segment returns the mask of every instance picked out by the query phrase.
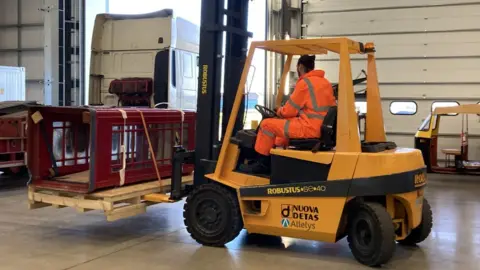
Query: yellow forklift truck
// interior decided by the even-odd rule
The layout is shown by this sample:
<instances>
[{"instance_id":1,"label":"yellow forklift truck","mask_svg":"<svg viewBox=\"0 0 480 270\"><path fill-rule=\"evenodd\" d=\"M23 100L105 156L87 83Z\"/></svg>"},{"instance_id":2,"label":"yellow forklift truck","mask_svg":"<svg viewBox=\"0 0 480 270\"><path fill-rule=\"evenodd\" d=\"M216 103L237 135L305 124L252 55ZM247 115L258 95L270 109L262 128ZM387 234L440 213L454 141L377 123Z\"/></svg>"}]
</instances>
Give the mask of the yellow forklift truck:
<instances>
[{"instance_id":1,"label":"yellow forklift truck","mask_svg":"<svg viewBox=\"0 0 480 270\"><path fill-rule=\"evenodd\" d=\"M422 153L415 149L397 148L394 143L386 141L374 54L375 50L373 43L364 44L345 38L326 38L294 40L252 42L244 67L218 159L210 162L213 172L202 175L207 183L194 186L186 201L184 208L184 217L187 230L198 243L210 246L221 246L233 240L244 227L250 233L290 237L329 242L336 242L346 236L353 255L360 263L370 266L386 264L394 253L396 242L403 244L416 244L426 239L432 229L432 213L424 194L427 176ZM254 53L258 49L283 54L287 59L282 78L284 83L293 55L336 53L340 56L337 106L330 108L324 121L320 138L290 140L288 148L271 149L271 175L249 175L239 171L239 166L257 158L254 149L256 130L240 130L233 136L234 125L241 106L245 84ZM350 54L365 54L367 58L367 108L365 141L360 140L350 62ZM256 106L264 118L276 117L275 112L262 106ZM276 103L282 100L283 89L279 89Z\"/></svg>"}]
</instances>

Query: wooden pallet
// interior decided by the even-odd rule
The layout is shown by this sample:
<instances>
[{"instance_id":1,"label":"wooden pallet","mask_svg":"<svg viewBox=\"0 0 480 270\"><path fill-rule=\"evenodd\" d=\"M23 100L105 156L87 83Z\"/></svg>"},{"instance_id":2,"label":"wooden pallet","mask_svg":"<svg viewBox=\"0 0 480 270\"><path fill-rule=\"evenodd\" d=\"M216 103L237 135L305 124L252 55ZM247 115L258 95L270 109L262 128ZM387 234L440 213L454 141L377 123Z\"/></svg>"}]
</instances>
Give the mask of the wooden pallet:
<instances>
[{"instance_id":1,"label":"wooden pallet","mask_svg":"<svg viewBox=\"0 0 480 270\"><path fill-rule=\"evenodd\" d=\"M38 188L33 185L29 186L28 191L29 209L34 209L52 206L56 208L70 207L74 208L79 212L84 212L92 210L103 210L108 221L112 221L141 214L146 212L146 207L153 204L164 202L172 202L167 194L170 190L170 179L163 179L160 186L159 181L154 181L110 189L96 192L89 194L83 194L55 191L43 188ZM191 184L193 181L193 175L189 175L182 178L182 185Z\"/></svg>"}]
</instances>

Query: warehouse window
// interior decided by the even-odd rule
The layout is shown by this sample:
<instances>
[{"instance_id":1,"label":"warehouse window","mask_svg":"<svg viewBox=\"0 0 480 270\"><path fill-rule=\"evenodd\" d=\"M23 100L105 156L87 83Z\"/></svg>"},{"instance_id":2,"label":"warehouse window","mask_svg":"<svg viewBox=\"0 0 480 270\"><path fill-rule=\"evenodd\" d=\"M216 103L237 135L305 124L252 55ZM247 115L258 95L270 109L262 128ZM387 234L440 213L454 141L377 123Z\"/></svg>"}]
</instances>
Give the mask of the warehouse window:
<instances>
[{"instance_id":1,"label":"warehouse window","mask_svg":"<svg viewBox=\"0 0 480 270\"><path fill-rule=\"evenodd\" d=\"M454 101L444 101L440 102L433 102L431 108L432 112L438 107L450 107L459 106L460 104L458 102ZM452 113L447 115L451 116L455 116L458 114L456 113Z\"/></svg>"},{"instance_id":2,"label":"warehouse window","mask_svg":"<svg viewBox=\"0 0 480 270\"><path fill-rule=\"evenodd\" d=\"M357 101L359 102L355 102L356 111L359 113L363 114L366 113L367 110L367 106L366 101Z\"/></svg>"},{"instance_id":3,"label":"warehouse window","mask_svg":"<svg viewBox=\"0 0 480 270\"><path fill-rule=\"evenodd\" d=\"M413 101L395 101L390 104L390 113L394 115L412 115L416 114L417 110L417 104Z\"/></svg>"}]
</instances>

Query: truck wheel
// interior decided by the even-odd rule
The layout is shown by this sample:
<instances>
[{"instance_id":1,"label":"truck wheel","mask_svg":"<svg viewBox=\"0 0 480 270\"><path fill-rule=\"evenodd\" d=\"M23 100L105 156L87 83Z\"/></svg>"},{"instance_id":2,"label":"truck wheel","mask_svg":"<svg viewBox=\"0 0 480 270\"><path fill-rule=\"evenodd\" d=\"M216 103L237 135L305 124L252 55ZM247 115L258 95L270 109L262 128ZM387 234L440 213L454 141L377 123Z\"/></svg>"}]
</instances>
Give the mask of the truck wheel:
<instances>
[{"instance_id":1,"label":"truck wheel","mask_svg":"<svg viewBox=\"0 0 480 270\"><path fill-rule=\"evenodd\" d=\"M392 219L383 206L377 203L361 203L354 211L349 223L349 231L347 239L352 253L357 260L361 263L368 266L378 266L386 263L392 258L395 248L395 233Z\"/></svg>"},{"instance_id":2,"label":"truck wheel","mask_svg":"<svg viewBox=\"0 0 480 270\"><path fill-rule=\"evenodd\" d=\"M419 226L413 229L409 235L405 239L398 241L399 244L406 245L415 245L425 240L429 235L431 231L433 224L433 219L432 214L431 207L426 199L423 199L422 216L422 220Z\"/></svg>"},{"instance_id":3,"label":"truck wheel","mask_svg":"<svg viewBox=\"0 0 480 270\"><path fill-rule=\"evenodd\" d=\"M208 183L195 188L187 198L184 208L184 221L187 230L193 238L200 244L210 246L222 246L231 241L236 237L243 228L243 223L238 200L235 193L228 189L216 183Z\"/></svg>"}]
</instances>

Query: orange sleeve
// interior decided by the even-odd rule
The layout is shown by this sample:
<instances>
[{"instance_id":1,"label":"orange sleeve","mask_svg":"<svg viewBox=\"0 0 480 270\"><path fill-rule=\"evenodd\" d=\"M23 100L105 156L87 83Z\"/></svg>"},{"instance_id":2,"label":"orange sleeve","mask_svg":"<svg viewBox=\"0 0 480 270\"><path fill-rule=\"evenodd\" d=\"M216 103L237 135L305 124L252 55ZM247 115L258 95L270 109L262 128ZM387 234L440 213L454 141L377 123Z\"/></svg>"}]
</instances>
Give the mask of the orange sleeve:
<instances>
[{"instance_id":1,"label":"orange sleeve","mask_svg":"<svg viewBox=\"0 0 480 270\"><path fill-rule=\"evenodd\" d=\"M293 92L284 106L280 107L277 111L278 115L284 118L289 118L296 117L299 113L299 112L304 106L307 100L306 93L307 95L308 88L307 84L302 80L298 82Z\"/></svg>"}]
</instances>

